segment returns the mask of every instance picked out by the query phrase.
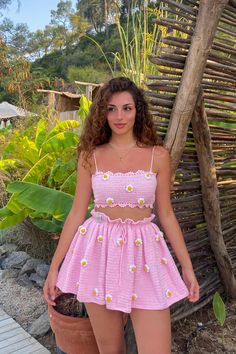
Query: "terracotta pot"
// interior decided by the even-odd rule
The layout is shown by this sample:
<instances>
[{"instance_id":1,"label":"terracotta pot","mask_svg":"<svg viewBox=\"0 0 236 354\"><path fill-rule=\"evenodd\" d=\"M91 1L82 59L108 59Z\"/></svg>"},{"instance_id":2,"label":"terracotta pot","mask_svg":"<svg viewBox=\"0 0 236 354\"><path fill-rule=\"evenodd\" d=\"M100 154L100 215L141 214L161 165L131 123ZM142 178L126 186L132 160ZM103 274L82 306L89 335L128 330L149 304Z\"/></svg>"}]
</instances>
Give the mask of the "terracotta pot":
<instances>
[{"instance_id":1,"label":"terracotta pot","mask_svg":"<svg viewBox=\"0 0 236 354\"><path fill-rule=\"evenodd\" d=\"M55 310L53 306L49 305L48 308L49 318L52 330L54 332L57 346L64 352L67 354L99 354L99 352L93 332L89 318L72 317L61 314Z\"/></svg>"}]
</instances>

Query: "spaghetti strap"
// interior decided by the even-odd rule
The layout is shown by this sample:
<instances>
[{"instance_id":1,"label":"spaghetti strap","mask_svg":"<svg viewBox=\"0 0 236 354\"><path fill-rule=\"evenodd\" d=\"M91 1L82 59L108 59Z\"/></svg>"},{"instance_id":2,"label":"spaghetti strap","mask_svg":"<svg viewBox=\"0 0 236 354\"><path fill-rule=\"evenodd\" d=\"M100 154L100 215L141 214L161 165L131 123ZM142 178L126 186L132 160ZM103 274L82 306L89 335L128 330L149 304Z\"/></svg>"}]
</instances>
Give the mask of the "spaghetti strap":
<instances>
[{"instance_id":1,"label":"spaghetti strap","mask_svg":"<svg viewBox=\"0 0 236 354\"><path fill-rule=\"evenodd\" d=\"M150 172L152 172L153 164L154 152L155 146L153 146L152 150L151 161L150 168Z\"/></svg>"},{"instance_id":2,"label":"spaghetti strap","mask_svg":"<svg viewBox=\"0 0 236 354\"><path fill-rule=\"evenodd\" d=\"M96 157L95 153L95 149L93 153L94 160L96 171L97 173L98 170Z\"/></svg>"}]
</instances>

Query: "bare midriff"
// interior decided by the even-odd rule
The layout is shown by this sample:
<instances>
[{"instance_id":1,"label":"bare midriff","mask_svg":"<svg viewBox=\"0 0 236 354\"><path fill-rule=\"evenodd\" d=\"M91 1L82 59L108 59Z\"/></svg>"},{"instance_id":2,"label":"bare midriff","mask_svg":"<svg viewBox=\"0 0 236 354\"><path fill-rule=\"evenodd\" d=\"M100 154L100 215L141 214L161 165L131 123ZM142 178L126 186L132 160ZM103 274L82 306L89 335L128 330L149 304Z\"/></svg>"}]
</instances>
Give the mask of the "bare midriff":
<instances>
[{"instance_id":1,"label":"bare midriff","mask_svg":"<svg viewBox=\"0 0 236 354\"><path fill-rule=\"evenodd\" d=\"M141 220L147 217L151 217L152 212L151 208L147 207L143 207L143 208L136 207L132 208L128 206L126 207L115 206L113 207L97 207L96 206L95 211L104 213L105 214L111 219L116 219L120 218L123 220L127 219L131 219L135 221Z\"/></svg>"}]
</instances>

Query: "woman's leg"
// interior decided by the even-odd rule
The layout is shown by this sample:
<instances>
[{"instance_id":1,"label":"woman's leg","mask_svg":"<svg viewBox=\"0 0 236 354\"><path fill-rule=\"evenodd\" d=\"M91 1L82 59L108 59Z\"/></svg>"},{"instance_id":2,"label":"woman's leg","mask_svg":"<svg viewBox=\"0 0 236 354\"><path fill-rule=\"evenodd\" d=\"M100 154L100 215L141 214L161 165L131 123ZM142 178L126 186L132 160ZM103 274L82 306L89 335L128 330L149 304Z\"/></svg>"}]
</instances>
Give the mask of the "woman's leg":
<instances>
[{"instance_id":1,"label":"woman's leg","mask_svg":"<svg viewBox=\"0 0 236 354\"><path fill-rule=\"evenodd\" d=\"M137 309L133 308L131 314L130 314L134 330L137 345L139 354L171 354L171 328L170 313L169 309L159 310L149 310Z\"/></svg>"},{"instance_id":2,"label":"woman's leg","mask_svg":"<svg viewBox=\"0 0 236 354\"><path fill-rule=\"evenodd\" d=\"M92 325L93 330L97 343L100 354L125 354L124 326L123 317L123 313L119 311L111 310L106 309L105 305L100 305L93 303L85 303L86 308Z\"/></svg>"}]
</instances>

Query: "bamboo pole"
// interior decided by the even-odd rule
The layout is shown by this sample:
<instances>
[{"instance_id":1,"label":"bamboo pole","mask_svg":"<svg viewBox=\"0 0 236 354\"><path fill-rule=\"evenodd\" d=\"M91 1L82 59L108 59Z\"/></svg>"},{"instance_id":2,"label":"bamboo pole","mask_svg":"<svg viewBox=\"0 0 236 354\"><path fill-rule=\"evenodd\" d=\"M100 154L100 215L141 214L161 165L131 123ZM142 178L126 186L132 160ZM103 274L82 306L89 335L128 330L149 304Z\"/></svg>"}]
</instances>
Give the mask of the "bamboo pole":
<instances>
[{"instance_id":1,"label":"bamboo pole","mask_svg":"<svg viewBox=\"0 0 236 354\"><path fill-rule=\"evenodd\" d=\"M221 223L221 213L219 201L219 191L217 185L217 180L216 171L212 149L210 130L208 125L206 112L204 106L204 102L202 93L200 93L192 119L192 128L198 157L201 180L201 185L204 209L204 213L207 224L209 239L212 250L214 253L218 268L221 275L221 279L229 295L236 299L236 282L231 261L226 248L223 237Z\"/></svg>"},{"instance_id":2,"label":"bamboo pole","mask_svg":"<svg viewBox=\"0 0 236 354\"><path fill-rule=\"evenodd\" d=\"M172 176L174 176L176 170L183 151L185 144L188 127L191 119L196 102L199 88L203 75L207 60L212 44L219 20L221 14L228 0L200 0L198 14L190 48L186 61L179 88L171 115L170 122L165 141L166 147L171 151L172 161Z\"/></svg>"}]
</instances>

